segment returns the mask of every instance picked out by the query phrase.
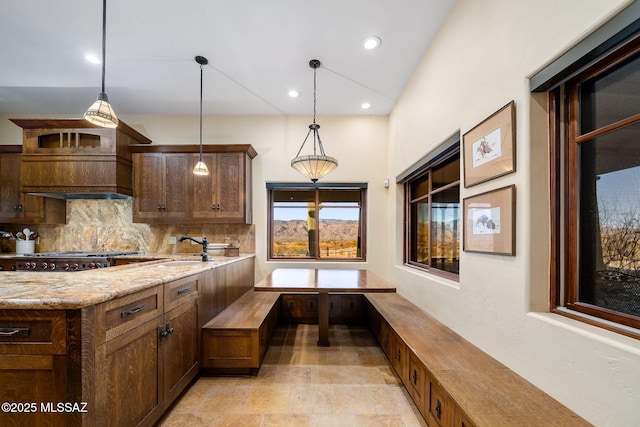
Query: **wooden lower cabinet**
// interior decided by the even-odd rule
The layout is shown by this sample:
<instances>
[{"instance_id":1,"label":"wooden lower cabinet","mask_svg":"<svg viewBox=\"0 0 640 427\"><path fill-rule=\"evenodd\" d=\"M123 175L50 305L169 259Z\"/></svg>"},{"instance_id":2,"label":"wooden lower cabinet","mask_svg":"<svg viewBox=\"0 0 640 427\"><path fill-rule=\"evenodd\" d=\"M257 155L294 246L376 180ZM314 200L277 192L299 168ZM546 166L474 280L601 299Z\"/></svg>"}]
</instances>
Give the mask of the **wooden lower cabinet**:
<instances>
[{"instance_id":1,"label":"wooden lower cabinet","mask_svg":"<svg viewBox=\"0 0 640 427\"><path fill-rule=\"evenodd\" d=\"M476 424L472 422L470 418L457 406L456 405L454 412L454 426L457 427L476 427Z\"/></svg>"},{"instance_id":2,"label":"wooden lower cabinet","mask_svg":"<svg viewBox=\"0 0 640 427\"><path fill-rule=\"evenodd\" d=\"M390 352L388 357L400 379L406 384L411 380L409 373L409 358L407 345L404 342L392 329L390 332L390 347L389 345Z\"/></svg>"},{"instance_id":3,"label":"wooden lower cabinet","mask_svg":"<svg viewBox=\"0 0 640 427\"><path fill-rule=\"evenodd\" d=\"M207 315L224 308L254 284L254 258L249 258L179 279L99 304L80 309L60 310L0 309L0 402L15 404L16 413L0 413L0 426L92 426L152 426L195 377L201 366L201 352L202 292L207 294ZM82 411L69 412L58 408L58 402L77 404ZM275 326L271 322L262 333L269 334ZM211 289L206 286L214 282L217 286ZM25 412L25 405L30 405L31 412ZM219 299L223 301L219 306L214 302Z\"/></svg>"},{"instance_id":4,"label":"wooden lower cabinet","mask_svg":"<svg viewBox=\"0 0 640 427\"><path fill-rule=\"evenodd\" d=\"M284 320L290 323L313 324L318 322L318 294L282 294L281 299L281 314ZM329 323L344 323L349 324L362 323L366 314L361 294L347 294L337 293L335 294L329 294Z\"/></svg>"},{"instance_id":5,"label":"wooden lower cabinet","mask_svg":"<svg viewBox=\"0 0 640 427\"><path fill-rule=\"evenodd\" d=\"M198 301L195 300L177 307L164 315L165 329L162 333L167 333L166 337L161 344L161 349L164 368L164 392L165 410L174 401L196 375L200 368L200 348L199 344L200 330L198 322Z\"/></svg>"},{"instance_id":6,"label":"wooden lower cabinet","mask_svg":"<svg viewBox=\"0 0 640 427\"><path fill-rule=\"evenodd\" d=\"M454 427L454 422L455 404L446 392L437 382L432 380L430 383L430 401L427 421L430 427Z\"/></svg>"},{"instance_id":7,"label":"wooden lower cabinet","mask_svg":"<svg viewBox=\"0 0 640 427\"><path fill-rule=\"evenodd\" d=\"M413 400L420 412L426 419L429 406L429 389L430 379L427 373L427 370L424 365L412 351L408 351L408 370L407 368L408 381L406 384L407 389Z\"/></svg>"},{"instance_id":8,"label":"wooden lower cabinet","mask_svg":"<svg viewBox=\"0 0 640 427\"><path fill-rule=\"evenodd\" d=\"M159 316L107 342L96 349L96 406L93 421L98 425L129 426L152 424L163 412L162 377L159 329L162 325L163 318Z\"/></svg>"},{"instance_id":9,"label":"wooden lower cabinet","mask_svg":"<svg viewBox=\"0 0 640 427\"><path fill-rule=\"evenodd\" d=\"M95 356L96 368L96 397L97 415L93 421L98 425L121 426L149 426L154 424L175 399L196 375L200 367L199 354L200 333L198 311L199 303L198 294L199 276L191 276L165 284L161 289L143 291L123 298L125 304L117 308L107 306L107 320L111 312L125 313L135 311L125 317L141 315L144 322L138 326L128 324L124 333L118 335L96 348ZM147 321L142 313L148 308L156 310L154 295L158 295L161 302L164 296L173 295L171 304L167 301L162 305L166 310L160 310L160 314ZM113 300L110 304L117 304L118 300Z\"/></svg>"}]
</instances>

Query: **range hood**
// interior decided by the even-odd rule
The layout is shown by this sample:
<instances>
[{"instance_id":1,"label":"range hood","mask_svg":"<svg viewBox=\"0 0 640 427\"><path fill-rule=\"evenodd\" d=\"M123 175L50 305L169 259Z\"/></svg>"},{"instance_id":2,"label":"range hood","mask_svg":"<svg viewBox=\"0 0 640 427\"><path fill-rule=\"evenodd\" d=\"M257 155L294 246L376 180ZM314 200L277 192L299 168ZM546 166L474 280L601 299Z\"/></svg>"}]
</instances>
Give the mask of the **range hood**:
<instances>
[{"instance_id":1,"label":"range hood","mask_svg":"<svg viewBox=\"0 0 640 427\"><path fill-rule=\"evenodd\" d=\"M98 127L82 119L9 119L23 129L23 141L21 161L21 192L60 199L129 199L133 196L132 173L132 160L129 144L150 144L150 140L121 121L116 129Z\"/></svg>"}]
</instances>

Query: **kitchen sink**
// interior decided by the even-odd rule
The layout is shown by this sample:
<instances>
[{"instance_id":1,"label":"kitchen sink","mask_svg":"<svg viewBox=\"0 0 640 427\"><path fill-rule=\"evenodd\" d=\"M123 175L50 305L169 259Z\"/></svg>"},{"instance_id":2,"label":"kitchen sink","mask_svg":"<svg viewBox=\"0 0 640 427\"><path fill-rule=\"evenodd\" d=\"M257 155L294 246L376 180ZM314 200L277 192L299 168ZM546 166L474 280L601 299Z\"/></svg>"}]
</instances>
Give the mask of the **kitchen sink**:
<instances>
[{"instance_id":1,"label":"kitchen sink","mask_svg":"<svg viewBox=\"0 0 640 427\"><path fill-rule=\"evenodd\" d=\"M161 263L155 265L155 267L162 268L180 267L189 266L193 266L207 264L199 260L188 261L186 260L178 260L176 261L169 261Z\"/></svg>"}]
</instances>

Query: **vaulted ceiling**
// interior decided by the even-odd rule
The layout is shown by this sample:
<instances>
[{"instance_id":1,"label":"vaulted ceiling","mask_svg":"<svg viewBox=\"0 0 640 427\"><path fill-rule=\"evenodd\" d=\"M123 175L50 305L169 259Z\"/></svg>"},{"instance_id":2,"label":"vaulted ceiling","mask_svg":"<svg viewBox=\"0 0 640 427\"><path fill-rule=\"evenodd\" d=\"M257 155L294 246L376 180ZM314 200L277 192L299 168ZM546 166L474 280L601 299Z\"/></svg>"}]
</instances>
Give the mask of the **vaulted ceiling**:
<instances>
[{"instance_id":1,"label":"vaulted ceiling","mask_svg":"<svg viewBox=\"0 0 640 427\"><path fill-rule=\"evenodd\" d=\"M205 56L210 62L204 68L203 114L307 115L313 111L313 71L308 64L311 58L323 62L317 73L317 107L319 115L388 114L451 8L455 0L326 0L314 2L307 0L107 0L106 92L117 114L199 114L200 67L193 58L197 55ZM101 57L102 0L24 0L3 2L0 17L0 114L76 114L80 117L100 92L101 66L86 61L86 53ZM362 48L362 40L372 34L383 41L378 49L368 51ZM298 99L287 96L290 88L300 91ZM361 109L364 102L371 103L370 109Z\"/></svg>"}]
</instances>

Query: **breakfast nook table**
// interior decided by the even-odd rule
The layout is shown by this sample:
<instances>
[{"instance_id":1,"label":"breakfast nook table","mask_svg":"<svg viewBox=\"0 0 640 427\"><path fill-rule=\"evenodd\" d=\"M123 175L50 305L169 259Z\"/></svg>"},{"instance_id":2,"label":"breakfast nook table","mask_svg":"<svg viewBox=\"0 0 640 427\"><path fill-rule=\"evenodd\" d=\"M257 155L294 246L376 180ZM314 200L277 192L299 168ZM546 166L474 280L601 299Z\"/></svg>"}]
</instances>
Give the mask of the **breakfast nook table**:
<instances>
[{"instance_id":1,"label":"breakfast nook table","mask_svg":"<svg viewBox=\"0 0 640 427\"><path fill-rule=\"evenodd\" d=\"M317 268L313 269L291 268L278 268L254 286L254 291L268 291L284 293L288 292L303 293L318 293L318 317L319 333L318 346L329 346L328 332L329 320L329 293L355 293L378 292L395 292L396 288L367 270L347 269L329 269Z\"/></svg>"}]
</instances>

